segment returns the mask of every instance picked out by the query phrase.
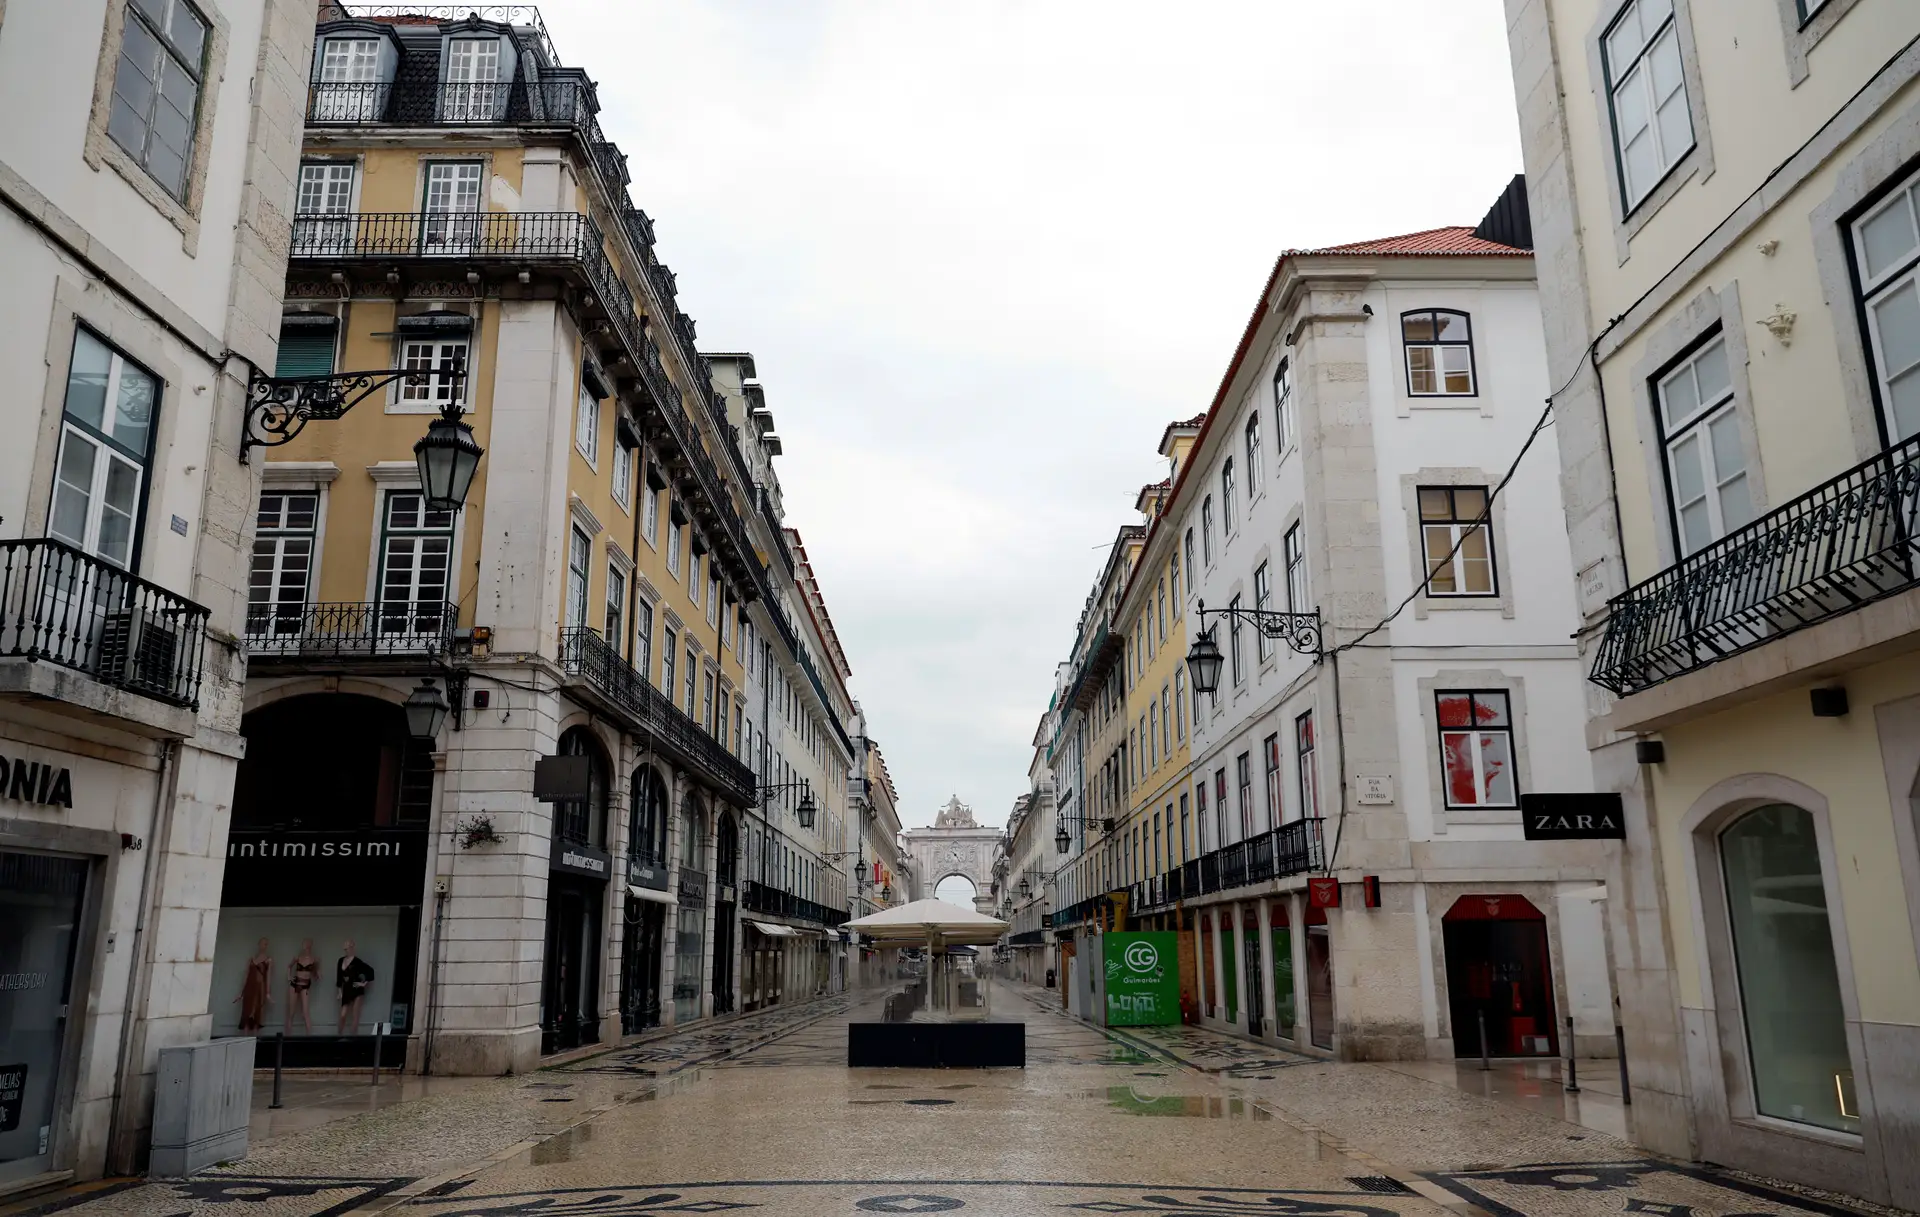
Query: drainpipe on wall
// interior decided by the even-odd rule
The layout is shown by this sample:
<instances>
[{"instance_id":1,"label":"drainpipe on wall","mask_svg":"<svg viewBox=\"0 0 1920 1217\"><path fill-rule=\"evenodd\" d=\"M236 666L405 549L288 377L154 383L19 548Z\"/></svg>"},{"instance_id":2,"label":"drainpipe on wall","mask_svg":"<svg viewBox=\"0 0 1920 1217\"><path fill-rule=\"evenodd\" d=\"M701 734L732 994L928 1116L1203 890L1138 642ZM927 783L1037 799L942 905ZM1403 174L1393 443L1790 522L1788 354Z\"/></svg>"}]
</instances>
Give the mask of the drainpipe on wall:
<instances>
[{"instance_id":1,"label":"drainpipe on wall","mask_svg":"<svg viewBox=\"0 0 1920 1217\"><path fill-rule=\"evenodd\" d=\"M108 1129L108 1166L117 1173L135 1173L140 1169L138 1147L123 1143L120 1129L124 1097L131 1081L131 1057L137 995L142 992L151 973L148 957L146 929L153 897L153 878L160 857L169 849L173 818L171 810L177 790L177 740L161 741L153 807L149 829L150 842L142 868L141 888L130 950L132 958L124 1003Z\"/></svg>"}]
</instances>

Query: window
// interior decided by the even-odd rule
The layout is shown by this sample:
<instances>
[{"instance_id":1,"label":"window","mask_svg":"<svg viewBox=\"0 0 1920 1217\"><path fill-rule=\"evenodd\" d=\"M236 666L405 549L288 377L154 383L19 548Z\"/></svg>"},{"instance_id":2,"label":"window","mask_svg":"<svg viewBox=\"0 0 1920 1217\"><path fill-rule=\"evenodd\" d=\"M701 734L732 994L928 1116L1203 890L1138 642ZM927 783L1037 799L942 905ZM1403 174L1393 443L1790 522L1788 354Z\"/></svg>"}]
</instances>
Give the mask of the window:
<instances>
[{"instance_id":1,"label":"window","mask_svg":"<svg viewBox=\"0 0 1920 1217\"><path fill-rule=\"evenodd\" d=\"M1235 686L1240 685L1244 679L1241 618L1238 614L1242 600L1241 596L1236 595L1229 602L1229 652L1231 679Z\"/></svg>"},{"instance_id":2,"label":"window","mask_svg":"<svg viewBox=\"0 0 1920 1217\"><path fill-rule=\"evenodd\" d=\"M437 161L427 163L421 234L423 253L439 255L462 254L477 245L480 230L481 190L484 165L478 161Z\"/></svg>"},{"instance_id":3,"label":"window","mask_svg":"<svg viewBox=\"0 0 1920 1217\"><path fill-rule=\"evenodd\" d=\"M1276 368L1273 385L1275 406L1276 446L1278 452L1283 454L1295 443L1295 430L1289 360L1282 358Z\"/></svg>"},{"instance_id":4,"label":"window","mask_svg":"<svg viewBox=\"0 0 1920 1217\"><path fill-rule=\"evenodd\" d=\"M1745 435L1735 408L1724 338L1718 336L1659 380L1657 388L1657 420L1660 424L1674 527L1682 556L1689 555L1750 521L1754 515L1747 471Z\"/></svg>"},{"instance_id":5,"label":"window","mask_svg":"<svg viewBox=\"0 0 1920 1217\"><path fill-rule=\"evenodd\" d=\"M716 720L715 677L711 671L702 673L702 722L710 735L717 735Z\"/></svg>"},{"instance_id":6,"label":"window","mask_svg":"<svg viewBox=\"0 0 1920 1217\"><path fill-rule=\"evenodd\" d=\"M1470 396L1475 394L1474 365L1469 317L1464 313L1447 310L1425 310L1403 314L1401 320L1409 394L1416 396Z\"/></svg>"},{"instance_id":7,"label":"window","mask_svg":"<svg viewBox=\"0 0 1920 1217\"><path fill-rule=\"evenodd\" d=\"M661 664L660 687L670 703L675 691L675 669L677 653L677 633L671 626L664 626L661 653Z\"/></svg>"},{"instance_id":8,"label":"window","mask_svg":"<svg viewBox=\"0 0 1920 1217\"><path fill-rule=\"evenodd\" d=\"M1204 775L1196 782L1194 796L1199 837L1198 848L1203 853L1207 851L1207 813L1208 807L1207 782Z\"/></svg>"},{"instance_id":9,"label":"window","mask_svg":"<svg viewBox=\"0 0 1920 1217\"><path fill-rule=\"evenodd\" d=\"M379 83L379 40L371 38L327 38L321 49L319 83L328 87L314 89L311 105L313 122L376 121L384 108L385 89Z\"/></svg>"},{"instance_id":10,"label":"window","mask_svg":"<svg viewBox=\"0 0 1920 1217\"><path fill-rule=\"evenodd\" d=\"M398 405L402 411L439 410L463 401L463 372L467 363L469 343L465 337L441 339L407 340L401 343L401 368L416 374L399 380Z\"/></svg>"},{"instance_id":11,"label":"window","mask_svg":"<svg viewBox=\"0 0 1920 1217\"><path fill-rule=\"evenodd\" d=\"M1165 643L1167 632L1167 589L1166 582L1163 578L1156 587L1157 618L1159 640L1161 644Z\"/></svg>"},{"instance_id":12,"label":"window","mask_svg":"<svg viewBox=\"0 0 1920 1217\"><path fill-rule=\"evenodd\" d=\"M385 507L379 578L379 620L381 633L432 633L441 629L446 617L454 520L452 512L427 510L422 492L397 490L388 492Z\"/></svg>"},{"instance_id":13,"label":"window","mask_svg":"<svg viewBox=\"0 0 1920 1217\"><path fill-rule=\"evenodd\" d=\"M617 442L615 447L611 491L616 502L624 508L630 506L633 469L635 450L625 443Z\"/></svg>"},{"instance_id":14,"label":"window","mask_svg":"<svg viewBox=\"0 0 1920 1217\"><path fill-rule=\"evenodd\" d=\"M566 618L566 626L584 629L587 625L589 566L591 542L584 530L576 526L570 532Z\"/></svg>"},{"instance_id":15,"label":"window","mask_svg":"<svg viewBox=\"0 0 1920 1217\"><path fill-rule=\"evenodd\" d=\"M1225 845L1228 840L1228 816L1227 771L1224 766L1215 770L1214 781L1214 801L1215 821L1218 843Z\"/></svg>"},{"instance_id":16,"label":"window","mask_svg":"<svg viewBox=\"0 0 1920 1217\"><path fill-rule=\"evenodd\" d=\"M249 579L248 634L300 634L308 593L317 522L318 494L310 492L265 492L260 498Z\"/></svg>"},{"instance_id":17,"label":"window","mask_svg":"<svg viewBox=\"0 0 1920 1217\"><path fill-rule=\"evenodd\" d=\"M653 606L644 599L635 599L635 637L634 666L643 676L650 673L652 658Z\"/></svg>"},{"instance_id":18,"label":"window","mask_svg":"<svg viewBox=\"0 0 1920 1217\"><path fill-rule=\"evenodd\" d=\"M1255 607L1256 611L1265 612L1271 610L1271 575L1269 562L1262 562L1254 571ZM1264 630L1257 630L1256 635L1256 652L1259 660L1264 661L1271 657L1274 650L1273 641L1269 639Z\"/></svg>"},{"instance_id":19,"label":"window","mask_svg":"<svg viewBox=\"0 0 1920 1217\"><path fill-rule=\"evenodd\" d=\"M117 64L107 129L114 141L178 200L186 198L209 24L184 0L131 0L127 5L121 52Z\"/></svg>"},{"instance_id":20,"label":"window","mask_svg":"<svg viewBox=\"0 0 1920 1217\"><path fill-rule=\"evenodd\" d=\"M684 658L684 711L687 717L696 721L696 701L698 670L698 661L697 654L692 647L687 647Z\"/></svg>"},{"instance_id":21,"label":"window","mask_svg":"<svg viewBox=\"0 0 1920 1217\"><path fill-rule=\"evenodd\" d=\"M578 391L575 440L576 448L590 465L597 467L600 403L583 383Z\"/></svg>"},{"instance_id":22,"label":"window","mask_svg":"<svg viewBox=\"0 0 1920 1217\"><path fill-rule=\"evenodd\" d=\"M1253 835L1253 819L1250 753L1242 752L1235 759L1241 839L1247 839Z\"/></svg>"},{"instance_id":23,"label":"window","mask_svg":"<svg viewBox=\"0 0 1920 1217\"><path fill-rule=\"evenodd\" d=\"M1303 525L1296 523L1287 530L1283 540L1283 559L1285 567L1287 602L1287 612L1304 612L1310 609L1304 553Z\"/></svg>"},{"instance_id":24,"label":"window","mask_svg":"<svg viewBox=\"0 0 1920 1217\"><path fill-rule=\"evenodd\" d=\"M1682 60L1671 0L1634 0L1607 31L1603 41L1603 56L1610 93L1615 151L1621 174L1625 208L1630 212L1695 144L1682 67Z\"/></svg>"},{"instance_id":25,"label":"window","mask_svg":"<svg viewBox=\"0 0 1920 1217\"><path fill-rule=\"evenodd\" d=\"M1180 618L1182 609L1180 593L1180 574L1181 562L1179 552L1174 552L1170 558L1169 582L1172 604L1172 614L1174 621ZM1187 549L1191 551L1191 529L1187 535ZM1191 562L1189 556L1189 567Z\"/></svg>"},{"instance_id":26,"label":"window","mask_svg":"<svg viewBox=\"0 0 1920 1217\"><path fill-rule=\"evenodd\" d=\"M351 218L354 202L354 187L357 167L352 161L311 161L301 163L297 185L293 243L296 253L348 252L353 246L354 222Z\"/></svg>"},{"instance_id":27,"label":"window","mask_svg":"<svg viewBox=\"0 0 1920 1217\"><path fill-rule=\"evenodd\" d=\"M1803 25L1825 6L1826 0L1797 0L1798 15Z\"/></svg>"},{"instance_id":28,"label":"window","mask_svg":"<svg viewBox=\"0 0 1920 1217\"><path fill-rule=\"evenodd\" d=\"M1446 804L1449 808L1509 808L1519 806L1513 770L1514 753L1508 694L1498 691L1437 691L1436 700Z\"/></svg>"},{"instance_id":29,"label":"window","mask_svg":"<svg viewBox=\"0 0 1920 1217\"><path fill-rule=\"evenodd\" d=\"M1158 702L1149 704L1147 719L1147 735L1149 768L1155 770L1159 767L1160 749L1160 719Z\"/></svg>"},{"instance_id":30,"label":"window","mask_svg":"<svg viewBox=\"0 0 1920 1217\"><path fill-rule=\"evenodd\" d=\"M484 121L495 116L500 72L500 41L495 38L451 38L447 45L446 81L443 97L443 116L448 121Z\"/></svg>"},{"instance_id":31,"label":"window","mask_svg":"<svg viewBox=\"0 0 1920 1217\"><path fill-rule=\"evenodd\" d=\"M1419 487L1417 491L1422 545L1426 572L1426 595L1455 597L1492 596L1498 594L1488 509L1489 503L1487 487Z\"/></svg>"},{"instance_id":32,"label":"window","mask_svg":"<svg viewBox=\"0 0 1920 1217\"><path fill-rule=\"evenodd\" d=\"M1190 847L1191 843L1189 816L1189 796L1183 791L1179 800L1180 812L1179 817L1181 858L1183 862L1192 856Z\"/></svg>"},{"instance_id":33,"label":"window","mask_svg":"<svg viewBox=\"0 0 1920 1217\"><path fill-rule=\"evenodd\" d=\"M653 476L650 472L642 480L642 504L641 517L642 535L648 543L657 547L660 500L659 490L653 483Z\"/></svg>"},{"instance_id":34,"label":"window","mask_svg":"<svg viewBox=\"0 0 1920 1217\"><path fill-rule=\"evenodd\" d=\"M712 573L712 567L710 563L707 584L706 607L708 624L717 625L719 620L720 606L720 585L717 575Z\"/></svg>"},{"instance_id":35,"label":"window","mask_svg":"<svg viewBox=\"0 0 1920 1217\"><path fill-rule=\"evenodd\" d=\"M1250 500L1261 492L1263 479L1263 456L1260 429L1260 415L1257 409L1249 415L1244 432L1244 450L1247 468L1247 486Z\"/></svg>"},{"instance_id":36,"label":"window","mask_svg":"<svg viewBox=\"0 0 1920 1217\"><path fill-rule=\"evenodd\" d=\"M1889 440L1896 444L1920 432L1920 175L1915 176L1853 224L1852 236L1856 268L1874 364L1874 378Z\"/></svg>"},{"instance_id":37,"label":"window","mask_svg":"<svg viewBox=\"0 0 1920 1217\"><path fill-rule=\"evenodd\" d=\"M132 568L159 396L159 381L86 330L76 328L64 406L60 446L47 533L124 568Z\"/></svg>"},{"instance_id":38,"label":"window","mask_svg":"<svg viewBox=\"0 0 1920 1217\"><path fill-rule=\"evenodd\" d=\"M1172 751L1171 735L1173 723L1173 717L1170 686L1163 684L1160 696L1160 745L1162 754L1171 759Z\"/></svg>"},{"instance_id":39,"label":"window","mask_svg":"<svg viewBox=\"0 0 1920 1217\"><path fill-rule=\"evenodd\" d=\"M1299 791L1299 804L1303 817L1319 818L1317 798L1317 776L1315 768L1316 738L1312 711L1308 711L1295 718L1296 766Z\"/></svg>"},{"instance_id":40,"label":"window","mask_svg":"<svg viewBox=\"0 0 1920 1217\"><path fill-rule=\"evenodd\" d=\"M1812 814L1797 806L1774 803L1747 811L1719 834L1718 853L1725 884L1734 960L1757 1113L1854 1134L1861 1131L1818 838Z\"/></svg>"},{"instance_id":41,"label":"window","mask_svg":"<svg viewBox=\"0 0 1920 1217\"><path fill-rule=\"evenodd\" d=\"M680 558L683 529L679 520L670 518L668 536L667 565L669 572L678 577L680 570Z\"/></svg>"},{"instance_id":42,"label":"window","mask_svg":"<svg viewBox=\"0 0 1920 1217\"><path fill-rule=\"evenodd\" d=\"M623 629L626 594L626 576L618 567L610 564L607 573L605 592L604 638L617 650L623 640Z\"/></svg>"},{"instance_id":43,"label":"window","mask_svg":"<svg viewBox=\"0 0 1920 1217\"><path fill-rule=\"evenodd\" d=\"M1221 475L1221 484L1223 537L1232 533L1236 525L1234 493L1235 479L1233 458L1229 457L1223 463Z\"/></svg>"},{"instance_id":44,"label":"window","mask_svg":"<svg viewBox=\"0 0 1920 1217\"><path fill-rule=\"evenodd\" d=\"M1201 535L1204 561L1211 567L1214 559L1213 540L1213 501L1210 495L1203 500L1201 514Z\"/></svg>"},{"instance_id":45,"label":"window","mask_svg":"<svg viewBox=\"0 0 1920 1217\"><path fill-rule=\"evenodd\" d=\"M1194 529L1190 527L1185 531L1183 545L1187 568L1189 573L1189 581L1190 587L1198 569L1194 560Z\"/></svg>"},{"instance_id":46,"label":"window","mask_svg":"<svg viewBox=\"0 0 1920 1217\"><path fill-rule=\"evenodd\" d=\"M1270 831L1285 820L1281 783L1281 756L1278 733L1267 735L1263 741L1264 773L1264 791L1266 806L1266 826Z\"/></svg>"},{"instance_id":47,"label":"window","mask_svg":"<svg viewBox=\"0 0 1920 1217\"><path fill-rule=\"evenodd\" d=\"M1174 710L1176 738L1183 743L1186 738L1187 713L1186 708L1186 688L1184 670L1183 666L1176 668L1174 675Z\"/></svg>"},{"instance_id":48,"label":"window","mask_svg":"<svg viewBox=\"0 0 1920 1217\"><path fill-rule=\"evenodd\" d=\"M688 577L686 581L687 591L690 602L696 605L700 604L703 581L701 577L701 567L702 547L696 536L688 560Z\"/></svg>"}]
</instances>

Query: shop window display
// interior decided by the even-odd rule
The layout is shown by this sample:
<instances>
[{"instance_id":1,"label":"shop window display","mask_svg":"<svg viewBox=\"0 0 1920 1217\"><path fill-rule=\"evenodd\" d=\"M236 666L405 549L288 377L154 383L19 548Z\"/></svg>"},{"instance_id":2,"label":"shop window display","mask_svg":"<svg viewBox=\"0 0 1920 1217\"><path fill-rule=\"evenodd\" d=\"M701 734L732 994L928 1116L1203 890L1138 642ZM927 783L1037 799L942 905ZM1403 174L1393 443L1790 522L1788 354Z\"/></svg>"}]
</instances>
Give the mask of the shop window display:
<instances>
[{"instance_id":1,"label":"shop window display","mask_svg":"<svg viewBox=\"0 0 1920 1217\"><path fill-rule=\"evenodd\" d=\"M69 1032L76 1032L77 1007L71 1007L73 971L86 895L88 864L82 860L46 854L0 851L0 1183L45 1169L56 1136L55 1109L60 1071Z\"/></svg>"}]
</instances>

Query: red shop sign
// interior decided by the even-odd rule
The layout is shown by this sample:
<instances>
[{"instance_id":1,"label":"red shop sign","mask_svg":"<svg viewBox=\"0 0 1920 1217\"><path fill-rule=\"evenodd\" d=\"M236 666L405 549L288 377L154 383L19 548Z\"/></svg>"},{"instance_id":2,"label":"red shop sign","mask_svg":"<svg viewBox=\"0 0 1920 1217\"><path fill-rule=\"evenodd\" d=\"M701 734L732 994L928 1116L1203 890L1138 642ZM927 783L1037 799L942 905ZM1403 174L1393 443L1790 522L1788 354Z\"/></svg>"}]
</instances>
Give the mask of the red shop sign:
<instances>
[{"instance_id":1,"label":"red shop sign","mask_svg":"<svg viewBox=\"0 0 1920 1217\"><path fill-rule=\"evenodd\" d=\"M1313 878L1308 881L1309 908L1323 909L1340 907L1340 884L1336 878Z\"/></svg>"}]
</instances>

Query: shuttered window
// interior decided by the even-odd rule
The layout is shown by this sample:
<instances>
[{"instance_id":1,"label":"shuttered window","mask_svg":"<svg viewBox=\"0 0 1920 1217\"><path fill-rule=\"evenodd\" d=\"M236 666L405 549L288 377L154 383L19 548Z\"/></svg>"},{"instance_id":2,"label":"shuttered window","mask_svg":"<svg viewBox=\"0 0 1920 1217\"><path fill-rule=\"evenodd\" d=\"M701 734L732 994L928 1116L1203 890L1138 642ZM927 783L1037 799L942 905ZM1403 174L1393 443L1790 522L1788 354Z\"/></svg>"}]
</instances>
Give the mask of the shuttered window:
<instances>
[{"instance_id":1,"label":"shuttered window","mask_svg":"<svg viewBox=\"0 0 1920 1217\"><path fill-rule=\"evenodd\" d=\"M335 349L335 332L331 327L283 330L280 339L275 373L277 377L313 376L330 374L334 371Z\"/></svg>"}]
</instances>

